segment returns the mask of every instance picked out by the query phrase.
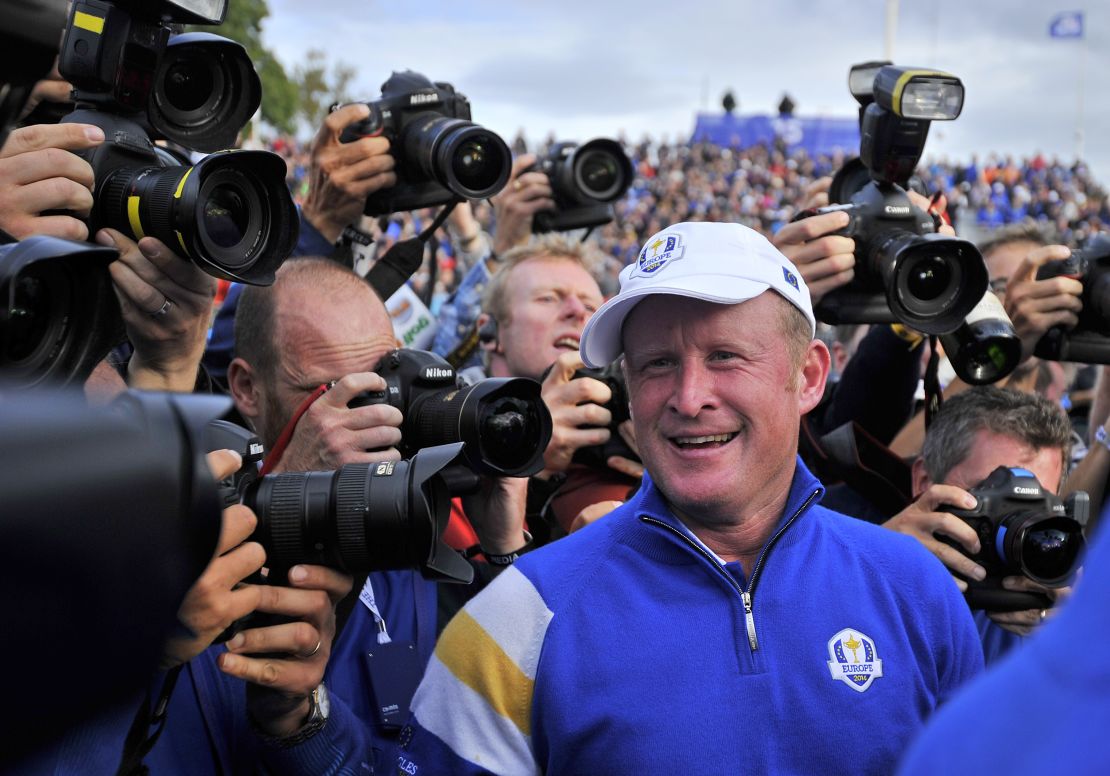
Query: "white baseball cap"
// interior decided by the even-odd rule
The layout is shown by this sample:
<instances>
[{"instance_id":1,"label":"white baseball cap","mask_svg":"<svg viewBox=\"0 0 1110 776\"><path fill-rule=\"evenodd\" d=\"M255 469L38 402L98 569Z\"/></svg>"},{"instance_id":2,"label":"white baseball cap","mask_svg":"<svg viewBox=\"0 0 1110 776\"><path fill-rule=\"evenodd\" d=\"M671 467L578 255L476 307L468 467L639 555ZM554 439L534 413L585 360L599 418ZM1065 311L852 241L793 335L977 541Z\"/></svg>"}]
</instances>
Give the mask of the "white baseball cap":
<instances>
[{"instance_id":1,"label":"white baseball cap","mask_svg":"<svg viewBox=\"0 0 1110 776\"><path fill-rule=\"evenodd\" d=\"M625 267L620 274L620 292L600 308L587 322L581 337L580 349L583 361L590 367L600 368L614 361L623 351L621 335L624 320L635 305L650 294L669 294L689 297L720 304L735 304L749 300L771 288L798 308L810 322L812 333L816 328L809 291L795 266L763 236L751 228L736 223L685 222L663 229L647 241L635 262Z\"/></svg>"}]
</instances>

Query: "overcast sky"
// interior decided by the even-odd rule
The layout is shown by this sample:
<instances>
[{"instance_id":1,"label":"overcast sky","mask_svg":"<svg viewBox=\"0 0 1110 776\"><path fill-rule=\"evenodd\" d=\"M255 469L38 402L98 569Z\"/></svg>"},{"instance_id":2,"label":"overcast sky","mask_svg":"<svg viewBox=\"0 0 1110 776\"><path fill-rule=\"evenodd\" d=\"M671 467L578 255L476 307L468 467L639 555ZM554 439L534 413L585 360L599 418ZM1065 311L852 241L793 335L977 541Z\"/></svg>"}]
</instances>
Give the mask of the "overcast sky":
<instances>
[{"instance_id":1,"label":"overcast sky","mask_svg":"<svg viewBox=\"0 0 1110 776\"><path fill-rule=\"evenodd\" d=\"M797 115L856 115L846 84L850 64L883 57L885 0L857 0L834 3L823 0L642 0L635 2L568 0L543 4L526 0L313 0L269 0L271 12L263 33L267 43L290 70L310 48L324 48L332 61L341 60L358 68L355 95L372 99L392 70L415 69L435 80L449 81L470 98L475 120L511 139L522 128L531 141L553 132L560 139L583 139L622 132L634 141L646 133L671 140L688 138L699 110L719 111L722 92L732 87L743 113L772 113L784 91L794 97ZM1102 182L1110 180L1110 6L1088 1L1085 41L1050 39L1047 25L1055 14L1083 6L1053 0L931 0L900 5L893 57L897 64L935 66L962 78L967 93L963 115L955 122L934 124L925 154L967 159L973 151L1074 156L1080 87L1083 81L1085 154Z\"/></svg>"}]
</instances>

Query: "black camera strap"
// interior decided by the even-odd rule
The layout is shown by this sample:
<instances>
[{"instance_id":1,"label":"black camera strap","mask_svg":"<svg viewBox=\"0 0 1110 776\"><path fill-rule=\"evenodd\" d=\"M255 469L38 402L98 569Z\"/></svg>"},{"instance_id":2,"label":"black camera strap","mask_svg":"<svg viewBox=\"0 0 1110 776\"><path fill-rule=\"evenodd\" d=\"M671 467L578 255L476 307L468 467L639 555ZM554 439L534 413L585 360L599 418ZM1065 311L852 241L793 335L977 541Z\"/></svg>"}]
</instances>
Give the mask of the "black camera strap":
<instances>
[{"instance_id":1,"label":"black camera strap","mask_svg":"<svg viewBox=\"0 0 1110 776\"><path fill-rule=\"evenodd\" d=\"M925 428L927 431L940 408L943 402L942 392L938 377L939 365L939 353L938 338L934 335L929 337L930 355L923 379L925 392Z\"/></svg>"},{"instance_id":2,"label":"black camera strap","mask_svg":"<svg viewBox=\"0 0 1110 776\"><path fill-rule=\"evenodd\" d=\"M366 280L383 301L391 297L420 267L423 261L426 244L433 234L446 220L448 216L460 200L454 200L446 205L427 228L416 237L395 243L385 254L378 259L366 275Z\"/></svg>"},{"instance_id":3,"label":"black camera strap","mask_svg":"<svg viewBox=\"0 0 1110 776\"><path fill-rule=\"evenodd\" d=\"M184 665L179 665L169 670L164 679L157 703L152 711L149 691L144 694L143 701L134 719L126 737L121 762L116 776L146 776L150 770L143 762L144 758L153 748L164 729L169 702L176 684Z\"/></svg>"}]
</instances>

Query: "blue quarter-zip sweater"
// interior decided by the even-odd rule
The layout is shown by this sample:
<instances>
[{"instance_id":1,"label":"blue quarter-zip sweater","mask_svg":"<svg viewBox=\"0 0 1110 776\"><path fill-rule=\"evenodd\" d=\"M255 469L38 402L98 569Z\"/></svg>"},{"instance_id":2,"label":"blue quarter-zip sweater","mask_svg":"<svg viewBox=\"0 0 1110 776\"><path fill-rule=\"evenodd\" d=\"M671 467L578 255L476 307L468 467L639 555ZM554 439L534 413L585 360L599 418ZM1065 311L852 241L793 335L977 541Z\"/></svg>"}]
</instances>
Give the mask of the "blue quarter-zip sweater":
<instances>
[{"instance_id":1,"label":"blue quarter-zip sweater","mask_svg":"<svg viewBox=\"0 0 1110 776\"><path fill-rule=\"evenodd\" d=\"M738 563L723 564L678 522L648 476L632 501L582 531L524 557L463 609L443 633L414 702L412 722L403 733L398 772L406 774L781 773L890 773L907 742L934 709L983 666L982 648L968 608L942 565L915 540L818 506L822 488L799 459L786 509L747 580Z\"/></svg>"}]
</instances>

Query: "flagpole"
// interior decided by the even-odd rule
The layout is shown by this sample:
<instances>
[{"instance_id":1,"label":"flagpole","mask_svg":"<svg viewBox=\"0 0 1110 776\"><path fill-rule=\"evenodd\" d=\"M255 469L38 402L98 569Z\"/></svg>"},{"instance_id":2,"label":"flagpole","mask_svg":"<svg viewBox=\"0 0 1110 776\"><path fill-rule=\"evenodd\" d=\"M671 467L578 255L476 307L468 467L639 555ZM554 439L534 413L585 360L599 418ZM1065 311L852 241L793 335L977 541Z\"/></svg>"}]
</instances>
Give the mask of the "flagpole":
<instances>
[{"instance_id":1,"label":"flagpole","mask_svg":"<svg viewBox=\"0 0 1110 776\"><path fill-rule=\"evenodd\" d=\"M1081 42L1080 64L1078 80L1077 111L1075 138L1076 162L1083 160L1085 135L1084 130L1084 107L1085 75L1088 45L1087 40L1086 19L1084 19L1084 27Z\"/></svg>"}]
</instances>

